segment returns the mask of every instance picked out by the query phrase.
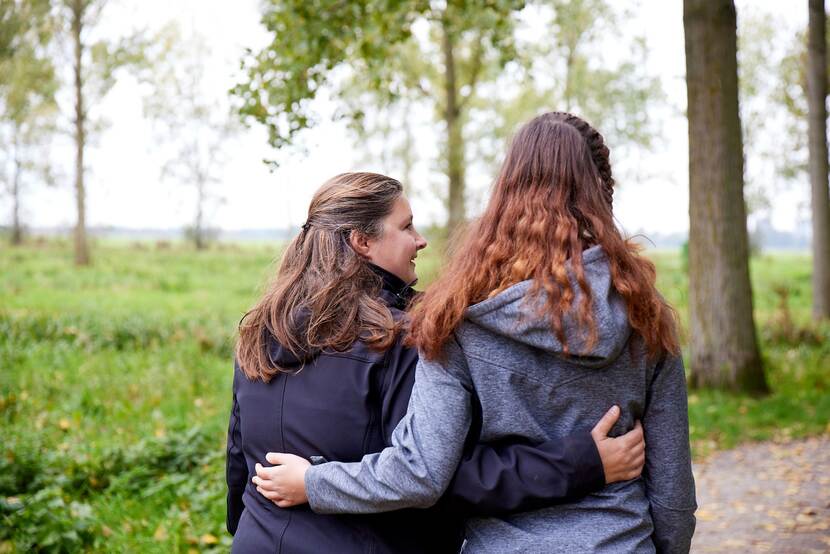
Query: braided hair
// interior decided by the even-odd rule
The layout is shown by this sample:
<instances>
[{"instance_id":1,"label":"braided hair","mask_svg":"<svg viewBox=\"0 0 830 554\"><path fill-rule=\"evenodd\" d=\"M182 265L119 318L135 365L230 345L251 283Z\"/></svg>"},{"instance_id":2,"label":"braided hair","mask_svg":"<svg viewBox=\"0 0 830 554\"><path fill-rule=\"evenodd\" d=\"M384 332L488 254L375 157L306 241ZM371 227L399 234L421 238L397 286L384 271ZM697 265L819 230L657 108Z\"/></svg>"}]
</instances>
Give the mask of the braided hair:
<instances>
[{"instance_id":1,"label":"braided hair","mask_svg":"<svg viewBox=\"0 0 830 554\"><path fill-rule=\"evenodd\" d=\"M592 159L601 178L602 182L604 196L609 206L612 206L615 181L613 177L610 162L610 152L606 144L602 135L597 130L584 120L577 116L566 112L551 112L549 115L555 118L561 118L564 122L573 127L583 136L590 149Z\"/></svg>"}]
</instances>

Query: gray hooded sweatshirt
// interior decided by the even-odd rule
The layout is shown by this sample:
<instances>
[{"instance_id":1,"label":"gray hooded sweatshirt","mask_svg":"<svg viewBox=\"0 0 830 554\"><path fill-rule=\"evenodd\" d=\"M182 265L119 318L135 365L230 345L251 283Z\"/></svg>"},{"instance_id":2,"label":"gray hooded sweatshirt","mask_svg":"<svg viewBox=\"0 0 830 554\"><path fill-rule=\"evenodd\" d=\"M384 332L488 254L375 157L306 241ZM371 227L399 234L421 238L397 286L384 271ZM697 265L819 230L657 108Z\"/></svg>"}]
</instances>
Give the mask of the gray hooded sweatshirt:
<instances>
[{"instance_id":1,"label":"gray hooded sweatshirt","mask_svg":"<svg viewBox=\"0 0 830 554\"><path fill-rule=\"evenodd\" d=\"M469 308L452 341L446 344L444 361L420 360L416 370L416 380L407 413L395 429L392 446L355 463L327 463L310 467L304 478L310 505L317 513L367 513L433 505L446 489L461 458L463 445L471 424L472 402L477 394L482 412L481 442L519 436L538 443L591 427L613 403L622 408L622 414L611 435L621 434L633 428L636 419L642 420L646 445L646 464L641 478L611 485L577 502L495 518L472 518L467 521L465 552L610 552L688 552L695 525L695 493L690 458L686 389L682 359L667 354L651 363L645 359L643 341L629 326L624 302L611 285L609 265L602 249L596 246L582 253L586 277L591 288L598 339L588 355L563 355L563 347L551 332L550 319L536 315L544 296L531 296L532 281L520 282L499 294ZM584 334L571 313L562 320L570 352L585 352ZM573 306L580 305L578 291Z\"/></svg>"}]
</instances>

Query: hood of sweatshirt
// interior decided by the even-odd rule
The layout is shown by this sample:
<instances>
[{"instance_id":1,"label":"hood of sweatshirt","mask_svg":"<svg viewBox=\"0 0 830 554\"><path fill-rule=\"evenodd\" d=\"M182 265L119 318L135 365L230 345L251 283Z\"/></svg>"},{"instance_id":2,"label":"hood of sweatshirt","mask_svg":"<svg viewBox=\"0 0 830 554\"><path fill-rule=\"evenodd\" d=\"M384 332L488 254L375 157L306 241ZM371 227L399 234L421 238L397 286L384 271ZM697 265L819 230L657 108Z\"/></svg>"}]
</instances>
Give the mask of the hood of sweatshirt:
<instances>
[{"instance_id":1,"label":"hood of sweatshirt","mask_svg":"<svg viewBox=\"0 0 830 554\"><path fill-rule=\"evenodd\" d=\"M586 351L587 330L578 324L577 310L583 296L568 263L568 273L575 295L571 310L563 318L563 330L570 354L568 358L569 362L588 367L601 368L615 361L627 343L631 330L624 301L613 287L607 257L599 245L582 252L585 276L592 293L592 312L597 331L597 340L592 348ZM468 320L488 330L529 346L554 354L563 355L563 346L553 333L550 316L539 312L538 308L546 302L546 296L543 290L537 295L532 295L533 281L529 280L515 284L493 297L469 307L465 315Z\"/></svg>"}]
</instances>

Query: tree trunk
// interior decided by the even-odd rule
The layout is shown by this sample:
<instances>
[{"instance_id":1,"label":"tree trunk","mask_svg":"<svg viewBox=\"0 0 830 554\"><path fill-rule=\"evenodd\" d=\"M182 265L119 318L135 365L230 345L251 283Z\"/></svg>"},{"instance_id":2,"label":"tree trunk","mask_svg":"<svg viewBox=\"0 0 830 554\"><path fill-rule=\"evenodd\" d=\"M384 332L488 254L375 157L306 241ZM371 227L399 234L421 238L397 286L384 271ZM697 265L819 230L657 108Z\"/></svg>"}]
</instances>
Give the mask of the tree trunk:
<instances>
[{"instance_id":1,"label":"tree trunk","mask_svg":"<svg viewBox=\"0 0 830 554\"><path fill-rule=\"evenodd\" d=\"M205 197L205 183L202 177L197 177L197 204L196 217L194 225L194 240L195 248L200 251L205 249L206 245L203 216Z\"/></svg>"},{"instance_id":2,"label":"tree trunk","mask_svg":"<svg viewBox=\"0 0 830 554\"><path fill-rule=\"evenodd\" d=\"M768 391L756 338L748 263L748 239L743 191L743 154L738 102L736 27L735 7L732 0L684 0L684 20L688 101L690 198L689 281L692 385L761 393Z\"/></svg>"},{"instance_id":3,"label":"tree trunk","mask_svg":"<svg viewBox=\"0 0 830 554\"><path fill-rule=\"evenodd\" d=\"M411 109L411 101L407 101L404 110L402 121L404 136L403 143L400 149L399 156L402 162L402 177L404 181L404 190L408 195L413 189L413 171L414 173L416 146L414 133L412 128Z\"/></svg>"},{"instance_id":4,"label":"tree trunk","mask_svg":"<svg viewBox=\"0 0 830 554\"><path fill-rule=\"evenodd\" d=\"M19 130L15 128L14 153L14 166L12 180L12 200L13 204L12 211L12 221L11 244L15 246L21 245L23 240L20 218L20 186L21 164L19 157L18 150L17 134Z\"/></svg>"},{"instance_id":5,"label":"tree trunk","mask_svg":"<svg viewBox=\"0 0 830 554\"><path fill-rule=\"evenodd\" d=\"M442 48L444 57L445 69L445 93L446 99L444 115L447 133L447 174L449 182L448 201L448 233L452 234L463 222L465 218L464 194L465 190L464 144L463 140L461 112L458 101L458 90L456 80L456 72L453 39L445 23L443 30Z\"/></svg>"},{"instance_id":6,"label":"tree trunk","mask_svg":"<svg viewBox=\"0 0 830 554\"><path fill-rule=\"evenodd\" d=\"M812 195L812 243L813 265L812 281L813 289L813 315L815 319L830 319L830 195L828 188L827 107L826 109L827 83L826 19L824 0L809 0L808 49L807 87L808 105L809 167Z\"/></svg>"},{"instance_id":7,"label":"tree trunk","mask_svg":"<svg viewBox=\"0 0 830 554\"><path fill-rule=\"evenodd\" d=\"M75 253L75 265L90 265L89 247L86 233L85 214L84 159L85 135L85 123L86 115L84 110L82 62L83 46L81 36L85 6L85 0L74 0L72 7L72 34L74 45L74 69L76 101L75 106L76 175L75 184L77 219L74 235Z\"/></svg>"},{"instance_id":8,"label":"tree trunk","mask_svg":"<svg viewBox=\"0 0 830 554\"><path fill-rule=\"evenodd\" d=\"M575 56L576 45L568 45L568 52L566 56L564 87L563 96L565 111L570 113L572 109L573 82L573 67Z\"/></svg>"}]
</instances>

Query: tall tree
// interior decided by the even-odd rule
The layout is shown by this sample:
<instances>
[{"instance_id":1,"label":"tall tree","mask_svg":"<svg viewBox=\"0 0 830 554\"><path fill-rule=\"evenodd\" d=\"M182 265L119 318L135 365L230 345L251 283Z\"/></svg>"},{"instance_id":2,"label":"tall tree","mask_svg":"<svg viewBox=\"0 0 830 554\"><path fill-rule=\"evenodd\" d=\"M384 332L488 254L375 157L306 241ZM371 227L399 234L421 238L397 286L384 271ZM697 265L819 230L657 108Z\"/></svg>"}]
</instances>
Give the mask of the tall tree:
<instances>
[{"instance_id":1,"label":"tall tree","mask_svg":"<svg viewBox=\"0 0 830 554\"><path fill-rule=\"evenodd\" d=\"M756 337L748 263L748 242L745 204L743 194L743 153L738 98L736 16L733 0L684 0L684 18L689 134L690 212L689 270L690 286L691 377L694 385L764 393L767 387Z\"/></svg>"},{"instance_id":2,"label":"tall tree","mask_svg":"<svg viewBox=\"0 0 830 554\"><path fill-rule=\"evenodd\" d=\"M808 107L809 169L811 187L813 272L812 276L813 294L813 316L818 319L830 319L830 195L828 188L827 109L826 102L828 81L827 58L826 15L823 0L809 0L808 47L807 89Z\"/></svg>"},{"instance_id":3,"label":"tall tree","mask_svg":"<svg viewBox=\"0 0 830 554\"><path fill-rule=\"evenodd\" d=\"M0 87L0 140L4 170L0 176L12 201L11 220L11 244L16 245L22 243L23 231L21 207L24 190L29 181L36 180L48 183L52 180L47 150L55 128L57 82L53 63L45 51L53 30L53 22L50 16L50 4L48 0L32 0L25 2L5 0L1 4L3 11L3 21L0 40L5 46L0 48L0 74L4 75Z\"/></svg>"},{"instance_id":4,"label":"tall tree","mask_svg":"<svg viewBox=\"0 0 830 554\"><path fill-rule=\"evenodd\" d=\"M145 113L153 121L158 139L156 146L171 154L162 169L162 178L190 186L194 194L194 216L186 231L198 251L207 248L210 232L209 217L212 208L222 200L214 186L219 183L228 143L238 131L229 107L223 99L211 96L203 81L206 66L210 57L210 44L198 36L183 41L176 26L168 26L159 33L145 51L151 93L145 98Z\"/></svg>"},{"instance_id":5,"label":"tall tree","mask_svg":"<svg viewBox=\"0 0 830 554\"><path fill-rule=\"evenodd\" d=\"M569 105L619 137L647 142L648 116L644 107L659 91L659 82L644 75L638 62L597 68L588 55L604 28L615 29L616 12L606 0L540 0L536 2L493 0L434 2L415 1L394 3L367 0L345 4L334 0L270 2L262 21L274 34L274 42L245 61L248 79L234 90L243 101L241 112L269 126L271 145L279 148L294 141L297 132L317 122L308 101L327 85L339 105L337 114L349 121L369 150L379 145L381 163L408 176L418 158L412 130L424 125L424 114L433 113L440 132L439 163L446 180L445 198L450 230L466 217L468 169L475 165L489 173L494 160L503 152L503 139L513 131L517 123L545 109L564 109ZM542 23L546 31L536 44L526 39L526 31L537 30Z\"/></svg>"},{"instance_id":6,"label":"tall tree","mask_svg":"<svg viewBox=\"0 0 830 554\"><path fill-rule=\"evenodd\" d=\"M772 205L771 199L778 182L769 178L780 156L780 142L769 139L779 132L777 119L770 116L772 99L779 84L780 76L768 69L780 60L778 52L774 47L783 30L773 14L761 12L741 13L738 23L738 55L740 112L744 153L744 191L748 218L764 219ZM753 244L754 236L750 232L750 251L760 244Z\"/></svg>"},{"instance_id":7,"label":"tall tree","mask_svg":"<svg viewBox=\"0 0 830 554\"><path fill-rule=\"evenodd\" d=\"M116 42L100 41L90 42L88 36L100 21L102 12L108 0L59 0L60 14L68 23L68 35L72 45L71 65L72 71L72 92L74 99L73 122L73 132L75 144L75 190L77 219L74 232L75 260L76 265L89 265L91 261L86 226L86 176L85 158L91 126L89 112L90 108L100 102L115 83L117 69L126 66L142 65L144 44L139 33L125 37Z\"/></svg>"},{"instance_id":8,"label":"tall tree","mask_svg":"<svg viewBox=\"0 0 830 554\"><path fill-rule=\"evenodd\" d=\"M84 75L83 56L86 46L82 39L82 33L85 26L85 20L90 4L89 0L68 0L68 6L71 16L71 35L73 47L73 64L75 107L74 112L74 134L76 155L75 160L75 187L76 209L77 218L74 232L75 260L76 265L89 265L91 261L86 229L86 192L84 180L84 155L86 144L86 134L87 114L84 99Z\"/></svg>"},{"instance_id":9,"label":"tall tree","mask_svg":"<svg viewBox=\"0 0 830 554\"><path fill-rule=\"evenodd\" d=\"M393 3L377 0L344 3L337 0L270 0L262 21L274 35L271 44L245 61L247 81L234 89L243 102L241 112L268 126L271 144L278 148L291 143L297 133L315 122L308 103L323 86L333 87L337 97L345 82L361 81L380 106L414 93L431 105L443 130L443 169L447 179L448 226L453 229L464 220L467 147L464 130L468 118L470 103L482 81L494 76L490 68L503 66L512 56L514 15L525 3L519 0L489 0L434 2L419 0ZM355 110L348 104L341 115L358 123L368 106ZM346 69L353 79L337 78L336 68Z\"/></svg>"},{"instance_id":10,"label":"tall tree","mask_svg":"<svg viewBox=\"0 0 830 554\"><path fill-rule=\"evenodd\" d=\"M601 130L618 156L621 148L649 148L660 133L659 124L649 114L664 97L660 79L647 72L648 49L644 37L616 41L617 52L626 52L622 62L603 58L604 38L624 26L630 14L619 10L607 0L546 0L533 5L534 25L541 25L546 31L541 38L533 37L528 45L525 38L517 47L519 71L499 80L499 85L508 90L516 83L520 83L519 91L511 97L496 91L489 91L488 100L493 103L499 116L495 134L500 139L510 135L518 125L542 111L554 109L571 111L584 117ZM488 118L482 133L493 136L492 124ZM500 159L503 146L500 140L496 145L496 157Z\"/></svg>"}]
</instances>

